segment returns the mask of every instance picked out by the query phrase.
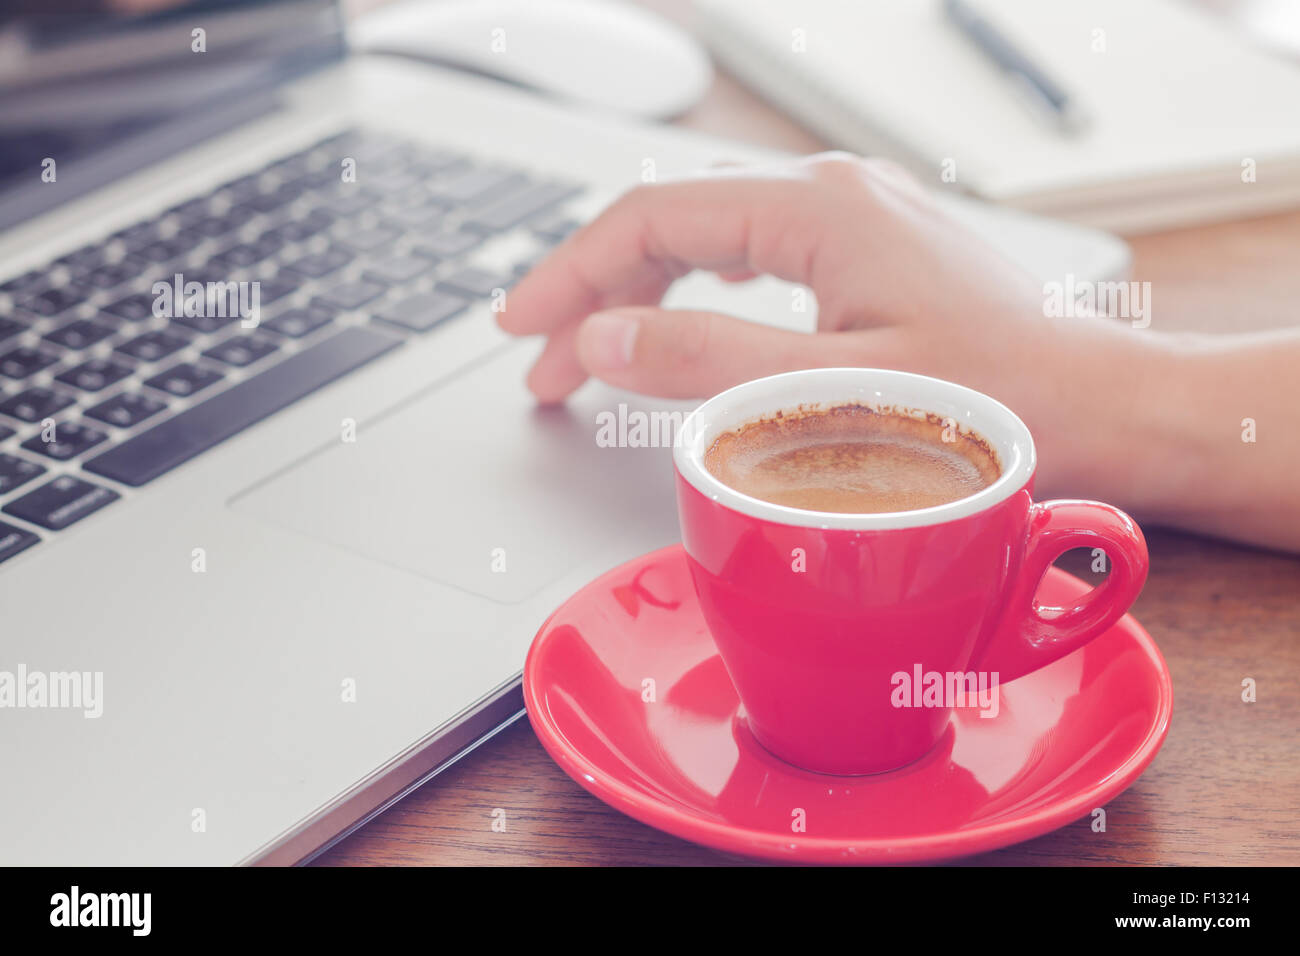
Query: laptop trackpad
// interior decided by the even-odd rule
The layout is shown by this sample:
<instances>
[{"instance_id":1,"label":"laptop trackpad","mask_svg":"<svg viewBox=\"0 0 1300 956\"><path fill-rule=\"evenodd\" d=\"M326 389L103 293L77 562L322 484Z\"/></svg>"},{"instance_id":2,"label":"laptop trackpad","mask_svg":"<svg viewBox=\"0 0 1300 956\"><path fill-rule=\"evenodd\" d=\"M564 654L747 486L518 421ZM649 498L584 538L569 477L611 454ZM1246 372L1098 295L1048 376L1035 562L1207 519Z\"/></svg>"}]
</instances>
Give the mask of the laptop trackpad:
<instances>
[{"instance_id":1,"label":"laptop trackpad","mask_svg":"<svg viewBox=\"0 0 1300 956\"><path fill-rule=\"evenodd\" d=\"M355 442L339 441L235 498L232 508L439 582L503 602L520 602L584 562L607 555L611 564L677 538L669 430L693 405L638 397L589 383L563 407L538 408L522 383L534 350L514 348L358 426ZM619 420L634 443L644 438L651 447L608 447L607 437L618 438Z\"/></svg>"}]
</instances>

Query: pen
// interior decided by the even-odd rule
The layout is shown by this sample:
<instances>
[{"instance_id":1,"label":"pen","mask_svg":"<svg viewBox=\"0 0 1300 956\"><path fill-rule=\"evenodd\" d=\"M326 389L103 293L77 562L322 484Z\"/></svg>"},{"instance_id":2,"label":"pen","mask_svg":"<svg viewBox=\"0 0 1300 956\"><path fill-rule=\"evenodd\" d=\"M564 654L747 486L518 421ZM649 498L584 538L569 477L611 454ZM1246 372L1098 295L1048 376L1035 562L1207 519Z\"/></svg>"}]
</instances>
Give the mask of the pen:
<instances>
[{"instance_id":1,"label":"pen","mask_svg":"<svg viewBox=\"0 0 1300 956\"><path fill-rule=\"evenodd\" d=\"M1018 48L998 29L963 0L944 0L943 6L947 18L1012 80L1035 113L1063 133L1072 134L1080 132L1087 124L1087 118L1072 96Z\"/></svg>"}]
</instances>

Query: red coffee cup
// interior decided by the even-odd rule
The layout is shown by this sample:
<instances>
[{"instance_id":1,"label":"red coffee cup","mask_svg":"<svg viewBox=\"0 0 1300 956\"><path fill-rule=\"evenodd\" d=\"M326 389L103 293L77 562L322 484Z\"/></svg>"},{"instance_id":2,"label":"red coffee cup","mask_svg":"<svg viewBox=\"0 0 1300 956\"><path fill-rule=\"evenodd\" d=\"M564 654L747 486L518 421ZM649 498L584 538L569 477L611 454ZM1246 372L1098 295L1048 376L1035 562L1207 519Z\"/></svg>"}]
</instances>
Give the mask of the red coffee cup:
<instances>
[{"instance_id":1,"label":"red coffee cup","mask_svg":"<svg viewBox=\"0 0 1300 956\"><path fill-rule=\"evenodd\" d=\"M836 774L867 774L895 769L919 759L939 741L956 706L978 706L985 715L996 715L998 687L1076 650L1111 626L1133 604L1146 578L1148 561L1144 537L1132 518L1105 503L1078 500L1032 501L1036 455L1030 432L1017 415L990 397L953 383L897 371L848 368L799 371L752 381L710 398L686 419L673 452L682 540L705 619L739 696L749 730L771 753L803 769ZM720 434L779 411L825 408L851 403L921 415L928 412L983 437L1000 458L1000 478L971 497L906 513L848 514L799 510L747 496L722 483L704 467L703 456ZM1112 565L1108 578L1073 607L1044 607L1034 599L1038 584L1056 557L1075 547L1103 549Z\"/></svg>"}]
</instances>

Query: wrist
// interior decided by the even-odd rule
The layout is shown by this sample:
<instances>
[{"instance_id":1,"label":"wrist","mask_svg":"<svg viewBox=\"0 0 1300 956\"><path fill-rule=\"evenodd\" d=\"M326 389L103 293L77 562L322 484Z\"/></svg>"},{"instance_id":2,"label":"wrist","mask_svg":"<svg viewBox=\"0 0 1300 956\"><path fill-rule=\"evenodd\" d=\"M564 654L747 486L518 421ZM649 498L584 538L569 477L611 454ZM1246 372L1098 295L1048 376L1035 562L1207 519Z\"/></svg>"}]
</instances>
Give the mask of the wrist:
<instances>
[{"instance_id":1,"label":"wrist","mask_svg":"<svg viewBox=\"0 0 1300 956\"><path fill-rule=\"evenodd\" d=\"M1168 497L1166 483L1186 480L1180 471L1188 466L1181 421L1171 415L1188 391L1180 383L1179 345L1171 336L1139 331L1107 319L1072 320L1046 325L1042 353L1034 359L1040 398L1026 403L1026 417L1040 454L1036 496L1095 498L1132 512L1150 512Z\"/></svg>"}]
</instances>

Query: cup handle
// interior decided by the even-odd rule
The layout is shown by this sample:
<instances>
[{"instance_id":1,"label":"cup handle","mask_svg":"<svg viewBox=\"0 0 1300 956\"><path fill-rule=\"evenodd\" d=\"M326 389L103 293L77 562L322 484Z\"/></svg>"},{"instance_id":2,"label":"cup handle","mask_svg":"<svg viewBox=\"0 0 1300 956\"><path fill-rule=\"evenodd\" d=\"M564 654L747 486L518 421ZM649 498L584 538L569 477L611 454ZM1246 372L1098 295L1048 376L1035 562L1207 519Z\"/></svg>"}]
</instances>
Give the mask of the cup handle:
<instances>
[{"instance_id":1,"label":"cup handle","mask_svg":"<svg viewBox=\"0 0 1300 956\"><path fill-rule=\"evenodd\" d=\"M1035 503L1030 510L1024 557L1000 626L979 658L981 669L998 672L1000 684L1028 674L1075 650L1105 631L1133 605L1147 577L1148 555L1145 539L1139 527L1127 514L1100 502L1067 499ZM1108 578L1071 607L1042 607L1034 598L1040 582L1053 562L1069 549L1102 547L1112 565Z\"/></svg>"}]
</instances>

